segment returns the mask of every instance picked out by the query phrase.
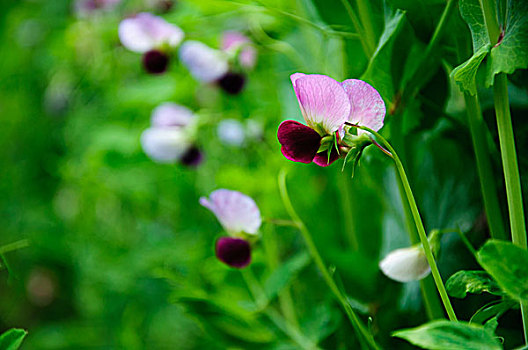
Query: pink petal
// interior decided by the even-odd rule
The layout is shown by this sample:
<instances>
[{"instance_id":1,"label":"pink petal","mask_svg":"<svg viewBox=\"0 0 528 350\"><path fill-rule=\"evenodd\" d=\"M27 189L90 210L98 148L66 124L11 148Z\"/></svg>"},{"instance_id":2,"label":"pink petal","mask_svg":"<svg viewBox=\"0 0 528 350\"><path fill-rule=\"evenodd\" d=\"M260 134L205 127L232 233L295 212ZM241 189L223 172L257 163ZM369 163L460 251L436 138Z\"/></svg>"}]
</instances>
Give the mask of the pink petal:
<instances>
[{"instance_id":1,"label":"pink petal","mask_svg":"<svg viewBox=\"0 0 528 350\"><path fill-rule=\"evenodd\" d=\"M178 27L165 21L166 20L148 13L140 13L133 17L124 19L119 26L118 32L121 43L129 50L140 53L144 53L160 46L163 44L167 44L172 47L176 47L182 40L184 36L183 31Z\"/></svg>"},{"instance_id":2,"label":"pink petal","mask_svg":"<svg viewBox=\"0 0 528 350\"><path fill-rule=\"evenodd\" d=\"M241 47L240 52L238 56L238 60L241 66L250 69L254 67L256 63L257 53L255 48L251 44L250 39L243 34L239 32L233 31L225 31L222 38L222 43L221 47L223 51L236 50Z\"/></svg>"},{"instance_id":3,"label":"pink petal","mask_svg":"<svg viewBox=\"0 0 528 350\"><path fill-rule=\"evenodd\" d=\"M315 131L309 127L295 121L288 120L281 123L278 129L278 140L282 146L281 151L286 158L295 162L308 163L312 162L319 148L321 140L321 136Z\"/></svg>"},{"instance_id":4,"label":"pink petal","mask_svg":"<svg viewBox=\"0 0 528 350\"><path fill-rule=\"evenodd\" d=\"M334 146L331 153L330 158L329 160L328 157L327 151L321 152L316 155L313 160L314 163L322 167L325 167L330 165L339 158L339 155Z\"/></svg>"},{"instance_id":5,"label":"pink petal","mask_svg":"<svg viewBox=\"0 0 528 350\"><path fill-rule=\"evenodd\" d=\"M239 32L235 31L225 31L223 34L221 48L223 51L231 49L229 48L237 47L244 44L249 43L250 41L246 36Z\"/></svg>"},{"instance_id":6,"label":"pink petal","mask_svg":"<svg viewBox=\"0 0 528 350\"><path fill-rule=\"evenodd\" d=\"M256 204L253 199L237 191L233 191L224 189L220 189L211 193L210 198L200 197L200 204L209 209L214 213L226 231L232 234L236 234L243 232L250 234L256 234L262 222L260 212Z\"/></svg>"},{"instance_id":7,"label":"pink petal","mask_svg":"<svg viewBox=\"0 0 528 350\"><path fill-rule=\"evenodd\" d=\"M342 85L348 96L352 107L348 119L352 123L368 127L373 130L376 131L380 130L383 126L386 110L384 102L377 90L367 83L363 81L354 79L350 79L343 81Z\"/></svg>"},{"instance_id":8,"label":"pink petal","mask_svg":"<svg viewBox=\"0 0 528 350\"><path fill-rule=\"evenodd\" d=\"M194 115L192 111L186 107L171 102L167 102L161 104L153 110L151 117L151 124L156 127L177 126L183 127L188 125L191 121Z\"/></svg>"},{"instance_id":9,"label":"pink petal","mask_svg":"<svg viewBox=\"0 0 528 350\"><path fill-rule=\"evenodd\" d=\"M198 41L189 40L183 43L179 50L179 56L182 63L190 72L193 77L198 80L207 83L215 81L219 79L227 73L229 69L227 58L224 52L214 49Z\"/></svg>"},{"instance_id":10,"label":"pink petal","mask_svg":"<svg viewBox=\"0 0 528 350\"><path fill-rule=\"evenodd\" d=\"M301 73L295 73L290 77L301 108L304 119L309 126L315 129L320 129L318 126L322 127L327 134L330 134L338 129L347 119L350 113L351 108L348 96L340 83L329 77L324 75L305 75Z\"/></svg>"}]
</instances>

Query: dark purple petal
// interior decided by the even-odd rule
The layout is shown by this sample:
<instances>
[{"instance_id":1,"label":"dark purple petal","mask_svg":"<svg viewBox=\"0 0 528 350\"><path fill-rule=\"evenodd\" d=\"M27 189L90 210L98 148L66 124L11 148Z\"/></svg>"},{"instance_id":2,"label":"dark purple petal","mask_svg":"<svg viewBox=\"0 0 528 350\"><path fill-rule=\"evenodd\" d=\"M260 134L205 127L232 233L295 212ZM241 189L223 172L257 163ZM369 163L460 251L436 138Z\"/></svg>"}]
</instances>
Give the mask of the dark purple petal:
<instances>
[{"instance_id":1,"label":"dark purple petal","mask_svg":"<svg viewBox=\"0 0 528 350\"><path fill-rule=\"evenodd\" d=\"M169 62L169 58L166 54L161 52L157 50L150 50L143 55L143 65L146 71L151 74L160 74L166 71Z\"/></svg>"},{"instance_id":2,"label":"dark purple petal","mask_svg":"<svg viewBox=\"0 0 528 350\"><path fill-rule=\"evenodd\" d=\"M244 75L239 73L228 72L222 77L218 81L219 86L227 93L233 95L237 94L241 92L245 84L246 79Z\"/></svg>"},{"instance_id":3,"label":"dark purple petal","mask_svg":"<svg viewBox=\"0 0 528 350\"><path fill-rule=\"evenodd\" d=\"M296 121L288 120L281 123L278 129L278 140L282 146L281 151L286 158L293 161L304 163L311 163L320 147L321 137L318 133L309 127L302 124Z\"/></svg>"},{"instance_id":4,"label":"dark purple petal","mask_svg":"<svg viewBox=\"0 0 528 350\"><path fill-rule=\"evenodd\" d=\"M330 155L330 159L329 160L327 151L320 152L314 157L313 162L318 165L322 167L325 167L330 165L339 158L339 155L335 147L333 147Z\"/></svg>"},{"instance_id":5,"label":"dark purple petal","mask_svg":"<svg viewBox=\"0 0 528 350\"><path fill-rule=\"evenodd\" d=\"M202 162L203 158L202 152L195 146L193 146L187 150L182 156L179 161L184 165L194 167L198 166L198 165Z\"/></svg>"},{"instance_id":6,"label":"dark purple petal","mask_svg":"<svg viewBox=\"0 0 528 350\"><path fill-rule=\"evenodd\" d=\"M227 237L222 237L217 240L215 252L218 259L223 262L229 266L236 268L243 268L247 266L251 261L251 250L249 242L243 239Z\"/></svg>"}]
</instances>

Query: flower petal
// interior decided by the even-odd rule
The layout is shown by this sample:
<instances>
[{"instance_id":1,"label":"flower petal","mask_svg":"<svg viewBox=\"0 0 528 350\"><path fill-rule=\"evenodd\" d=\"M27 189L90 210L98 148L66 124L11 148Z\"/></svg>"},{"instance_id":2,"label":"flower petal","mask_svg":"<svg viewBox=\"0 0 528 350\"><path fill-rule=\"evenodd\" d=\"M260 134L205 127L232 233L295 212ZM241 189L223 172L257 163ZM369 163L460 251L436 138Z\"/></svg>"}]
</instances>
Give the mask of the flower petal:
<instances>
[{"instance_id":1,"label":"flower petal","mask_svg":"<svg viewBox=\"0 0 528 350\"><path fill-rule=\"evenodd\" d=\"M238 60L241 66L249 69L254 67L256 63L256 56L257 54L255 48L251 44L250 39L242 33L234 31L227 31L223 33L221 49L224 51L229 51L233 50L235 51L240 48L241 48L239 53Z\"/></svg>"},{"instance_id":2,"label":"flower petal","mask_svg":"<svg viewBox=\"0 0 528 350\"><path fill-rule=\"evenodd\" d=\"M398 249L391 252L380 262L379 266L382 271L387 277L400 282L409 282L415 280L420 280L427 276L430 272L430 267L425 256L422 246L418 245L407 248Z\"/></svg>"},{"instance_id":3,"label":"flower petal","mask_svg":"<svg viewBox=\"0 0 528 350\"><path fill-rule=\"evenodd\" d=\"M200 199L200 204L209 209L214 213L226 231L233 235L242 232L249 234L256 234L261 225L262 221L259 209L253 199L239 192L225 189L220 189L211 193L209 199L202 197Z\"/></svg>"},{"instance_id":4,"label":"flower petal","mask_svg":"<svg viewBox=\"0 0 528 350\"><path fill-rule=\"evenodd\" d=\"M239 121L234 119L224 119L218 123L217 130L217 135L221 142L227 145L241 147L245 140L245 133L243 124Z\"/></svg>"},{"instance_id":5,"label":"flower petal","mask_svg":"<svg viewBox=\"0 0 528 350\"><path fill-rule=\"evenodd\" d=\"M142 53L149 51L164 43L172 47L175 47L183 40L184 34L180 28L167 22L161 18L148 13L140 13L133 17L124 19L119 26L118 32L121 43L128 49L135 52Z\"/></svg>"},{"instance_id":6,"label":"flower petal","mask_svg":"<svg viewBox=\"0 0 528 350\"><path fill-rule=\"evenodd\" d=\"M180 46L179 55L181 61L189 70L192 76L196 79L203 82L212 82L219 79L227 73L229 68L227 59L221 51L215 50L200 42L196 41L186 41Z\"/></svg>"},{"instance_id":7,"label":"flower petal","mask_svg":"<svg viewBox=\"0 0 528 350\"><path fill-rule=\"evenodd\" d=\"M348 97L340 83L330 77L323 75L305 75L301 73L295 73L290 77L301 108L304 119L309 126L317 130L318 126L322 127L327 134L330 134L338 129L347 119L350 113L351 106Z\"/></svg>"},{"instance_id":8,"label":"flower petal","mask_svg":"<svg viewBox=\"0 0 528 350\"><path fill-rule=\"evenodd\" d=\"M177 127L153 127L144 131L141 136L141 144L144 151L149 157L155 161L162 163L174 163L186 152L190 145L185 134L181 128Z\"/></svg>"},{"instance_id":9,"label":"flower petal","mask_svg":"<svg viewBox=\"0 0 528 350\"><path fill-rule=\"evenodd\" d=\"M339 155L335 147L333 147L330 155L330 159L328 159L328 155L327 151L317 153L313 160L314 163L322 167L325 167L330 165L339 158Z\"/></svg>"},{"instance_id":10,"label":"flower petal","mask_svg":"<svg viewBox=\"0 0 528 350\"><path fill-rule=\"evenodd\" d=\"M297 162L306 163L311 163L318 151L321 141L321 136L315 131L309 127L302 124L296 121L288 120L281 123L278 129L278 140L282 146L281 150L284 156L288 159Z\"/></svg>"},{"instance_id":11,"label":"flower petal","mask_svg":"<svg viewBox=\"0 0 528 350\"><path fill-rule=\"evenodd\" d=\"M377 90L366 82L355 79L350 79L343 81L342 85L348 96L352 107L348 119L352 123L368 127L376 132L381 129L384 123L384 119L386 111L384 102Z\"/></svg>"},{"instance_id":12,"label":"flower petal","mask_svg":"<svg viewBox=\"0 0 528 350\"><path fill-rule=\"evenodd\" d=\"M243 239L227 237L222 237L217 240L215 249L215 253L218 259L223 262L229 266L236 268L243 268L249 265L251 261L251 248L249 242Z\"/></svg>"},{"instance_id":13,"label":"flower petal","mask_svg":"<svg viewBox=\"0 0 528 350\"><path fill-rule=\"evenodd\" d=\"M154 109L151 116L151 125L158 127L177 126L182 127L189 125L188 124L192 121L194 114L189 108L177 104L172 102L167 102L161 104Z\"/></svg>"}]
</instances>

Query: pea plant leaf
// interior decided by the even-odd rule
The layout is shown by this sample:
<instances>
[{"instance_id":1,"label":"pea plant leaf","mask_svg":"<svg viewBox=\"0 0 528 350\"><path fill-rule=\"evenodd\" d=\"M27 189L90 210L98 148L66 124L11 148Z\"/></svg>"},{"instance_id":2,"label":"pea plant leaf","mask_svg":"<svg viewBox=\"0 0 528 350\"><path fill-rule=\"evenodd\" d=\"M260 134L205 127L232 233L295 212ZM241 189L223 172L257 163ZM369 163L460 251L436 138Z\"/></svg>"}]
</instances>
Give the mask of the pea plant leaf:
<instances>
[{"instance_id":1,"label":"pea plant leaf","mask_svg":"<svg viewBox=\"0 0 528 350\"><path fill-rule=\"evenodd\" d=\"M23 341L27 334L27 330L13 328L7 331L0 335L0 349L7 350L17 350L21 345Z\"/></svg>"},{"instance_id":2,"label":"pea plant leaf","mask_svg":"<svg viewBox=\"0 0 528 350\"><path fill-rule=\"evenodd\" d=\"M427 323L416 328L400 330L393 333L393 336L404 339L415 345L425 349L438 350L442 349L461 350L477 350L482 349L497 350L502 348L497 338L489 329L479 325L471 324L464 322L455 322L444 320L438 320Z\"/></svg>"},{"instance_id":3,"label":"pea plant leaf","mask_svg":"<svg viewBox=\"0 0 528 350\"><path fill-rule=\"evenodd\" d=\"M492 86L496 74L503 73L510 74L519 69L528 68L528 2L515 0L502 0L507 1L505 21L502 25L503 32L497 43L490 41L479 0L461 0L459 5L461 16L470 28L473 44L473 55L465 62L460 65L452 72L452 76L462 90L468 91L472 94L476 94L475 75L483 59L490 53L488 57L488 64L485 83L487 87Z\"/></svg>"},{"instance_id":4,"label":"pea plant leaf","mask_svg":"<svg viewBox=\"0 0 528 350\"><path fill-rule=\"evenodd\" d=\"M510 296L516 300L520 301L524 300L528 300L528 271L525 266L528 266L528 251L517 246L509 242L496 240L490 240L477 252L477 259L480 264L496 281L501 288Z\"/></svg>"},{"instance_id":5,"label":"pea plant leaf","mask_svg":"<svg viewBox=\"0 0 528 350\"><path fill-rule=\"evenodd\" d=\"M298 274L302 269L307 266L310 261L310 257L308 253L304 252L295 256L286 262L284 263L271 274L266 281L264 287L266 293L269 299L271 300L277 296L283 288L287 286Z\"/></svg>"},{"instance_id":6,"label":"pea plant leaf","mask_svg":"<svg viewBox=\"0 0 528 350\"><path fill-rule=\"evenodd\" d=\"M485 292L496 295L502 295L501 289L489 274L483 271L459 271L451 276L446 283L446 288L449 295L458 298L466 298L467 293L478 294Z\"/></svg>"}]
</instances>

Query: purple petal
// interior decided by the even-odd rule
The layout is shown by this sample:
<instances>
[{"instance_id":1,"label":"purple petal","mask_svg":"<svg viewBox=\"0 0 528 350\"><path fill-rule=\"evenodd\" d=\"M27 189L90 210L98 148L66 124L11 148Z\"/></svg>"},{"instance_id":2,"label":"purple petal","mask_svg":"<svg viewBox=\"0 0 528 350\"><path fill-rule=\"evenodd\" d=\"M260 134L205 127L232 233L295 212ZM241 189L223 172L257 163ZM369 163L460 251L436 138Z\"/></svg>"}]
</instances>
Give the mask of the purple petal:
<instances>
[{"instance_id":1,"label":"purple petal","mask_svg":"<svg viewBox=\"0 0 528 350\"><path fill-rule=\"evenodd\" d=\"M330 159L329 160L327 151L317 153L313 160L314 163L322 167L325 167L330 165L339 158L339 155L334 146L330 155Z\"/></svg>"},{"instance_id":2,"label":"purple petal","mask_svg":"<svg viewBox=\"0 0 528 350\"><path fill-rule=\"evenodd\" d=\"M150 50L143 54L143 58L142 60L144 69L151 74L160 74L165 72L168 66L169 60L169 56L166 54L158 50Z\"/></svg>"},{"instance_id":3,"label":"purple petal","mask_svg":"<svg viewBox=\"0 0 528 350\"><path fill-rule=\"evenodd\" d=\"M352 106L348 120L352 123L368 127L373 130L376 131L380 130L383 125L386 110L384 102L377 90L367 83L363 81L354 79L348 79L343 82L342 85L348 96Z\"/></svg>"},{"instance_id":4,"label":"purple petal","mask_svg":"<svg viewBox=\"0 0 528 350\"><path fill-rule=\"evenodd\" d=\"M151 122L152 126L157 127L177 126L182 127L186 126L190 123L193 118L193 112L189 108L185 107L172 102L167 102L161 104L154 109L151 116Z\"/></svg>"},{"instance_id":5,"label":"purple petal","mask_svg":"<svg viewBox=\"0 0 528 350\"><path fill-rule=\"evenodd\" d=\"M249 265L251 261L251 248L249 243L245 240L236 238L226 237L222 237L217 240L216 245L215 252L218 259L223 262L229 266L236 268L243 268Z\"/></svg>"},{"instance_id":6,"label":"purple petal","mask_svg":"<svg viewBox=\"0 0 528 350\"><path fill-rule=\"evenodd\" d=\"M293 161L307 164L312 162L319 148L321 140L321 136L315 131L309 127L302 124L296 121L288 120L281 123L278 129L278 140L282 146L281 151L286 158Z\"/></svg>"},{"instance_id":7,"label":"purple petal","mask_svg":"<svg viewBox=\"0 0 528 350\"><path fill-rule=\"evenodd\" d=\"M327 134L330 134L338 129L347 119L350 113L351 108L348 96L339 82L325 75L305 75L301 73L295 73L290 77L301 108L303 116L307 124L314 129L318 129L318 126L322 127Z\"/></svg>"},{"instance_id":8,"label":"purple petal","mask_svg":"<svg viewBox=\"0 0 528 350\"><path fill-rule=\"evenodd\" d=\"M190 167L196 167L202 163L203 159L203 155L201 151L195 146L192 146L181 156L180 161L183 165Z\"/></svg>"},{"instance_id":9,"label":"purple petal","mask_svg":"<svg viewBox=\"0 0 528 350\"><path fill-rule=\"evenodd\" d=\"M199 81L208 83L218 80L228 72L229 67L226 55L224 52L214 49L200 42L190 40L183 43L179 50L179 56L182 63L190 72L193 77Z\"/></svg>"},{"instance_id":10,"label":"purple petal","mask_svg":"<svg viewBox=\"0 0 528 350\"><path fill-rule=\"evenodd\" d=\"M226 231L232 234L236 234L243 232L250 234L256 234L261 225L262 221L259 209L253 199L237 191L233 191L225 189L220 189L210 193L210 199L203 197L200 198L200 204L209 209L214 213Z\"/></svg>"},{"instance_id":11,"label":"purple petal","mask_svg":"<svg viewBox=\"0 0 528 350\"><path fill-rule=\"evenodd\" d=\"M128 49L135 52L143 53L158 47L163 44L167 44L171 47L176 47L182 41L184 34L180 28L167 22L161 18L148 13L140 13L133 17L124 19L119 26L118 33L122 44Z\"/></svg>"}]
</instances>

